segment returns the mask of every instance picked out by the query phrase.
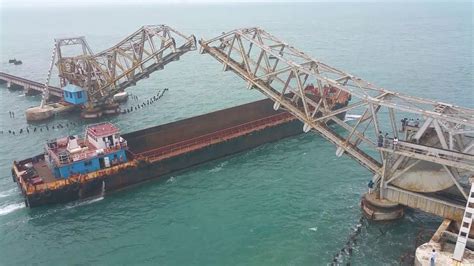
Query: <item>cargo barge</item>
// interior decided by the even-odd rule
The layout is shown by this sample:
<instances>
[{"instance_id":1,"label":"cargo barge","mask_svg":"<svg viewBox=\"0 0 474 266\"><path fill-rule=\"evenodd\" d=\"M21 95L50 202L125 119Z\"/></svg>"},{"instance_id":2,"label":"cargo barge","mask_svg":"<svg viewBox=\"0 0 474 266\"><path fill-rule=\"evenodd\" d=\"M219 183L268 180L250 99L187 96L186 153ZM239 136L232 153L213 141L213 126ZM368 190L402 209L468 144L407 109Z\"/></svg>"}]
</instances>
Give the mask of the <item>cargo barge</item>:
<instances>
[{"instance_id":1,"label":"cargo barge","mask_svg":"<svg viewBox=\"0 0 474 266\"><path fill-rule=\"evenodd\" d=\"M118 128L107 122L87 127L84 137L74 136L48 141L40 155L13 163L12 172L13 181L17 183L24 196L26 206L31 207L56 203L63 203L100 194L106 191L111 191L156 178L206 162L253 148L263 144L302 133L303 124L288 113L281 110L275 111L270 100L266 99L182 120L121 135ZM349 100L347 97L341 101L335 102L334 109L340 108L347 105ZM342 118L346 114L340 113Z\"/></svg>"}]
</instances>

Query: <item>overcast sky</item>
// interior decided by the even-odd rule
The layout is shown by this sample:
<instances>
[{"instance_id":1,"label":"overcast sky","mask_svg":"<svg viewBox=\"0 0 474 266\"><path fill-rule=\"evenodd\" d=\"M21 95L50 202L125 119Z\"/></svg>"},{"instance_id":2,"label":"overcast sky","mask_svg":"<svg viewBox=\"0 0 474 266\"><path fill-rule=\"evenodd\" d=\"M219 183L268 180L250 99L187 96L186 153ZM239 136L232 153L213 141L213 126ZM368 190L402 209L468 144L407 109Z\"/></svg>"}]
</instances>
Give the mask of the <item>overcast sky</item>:
<instances>
[{"instance_id":1,"label":"overcast sky","mask_svg":"<svg viewBox=\"0 0 474 266\"><path fill-rule=\"evenodd\" d=\"M214 3L237 3L260 2L294 2L290 0L0 0L0 7L25 7L48 6L84 6L97 5L118 4L125 5L148 4L191 4ZM341 2L424 2L431 2L454 1L452 0L335 0ZM296 0L299 2L335 2L330 0ZM464 1L472 1L470 0L453 0L457 2Z\"/></svg>"},{"instance_id":2,"label":"overcast sky","mask_svg":"<svg viewBox=\"0 0 474 266\"><path fill-rule=\"evenodd\" d=\"M131 5L138 4L189 4L212 3L244 2L279 2L292 1L290 0L261 0L257 1L253 0L0 0L1 6L28 6L51 5L55 6L60 5L60 6L81 5L95 5L118 4L127 4ZM305 1L325 1L323 0L302 0ZM353 1L355 0L348 0Z\"/></svg>"}]
</instances>

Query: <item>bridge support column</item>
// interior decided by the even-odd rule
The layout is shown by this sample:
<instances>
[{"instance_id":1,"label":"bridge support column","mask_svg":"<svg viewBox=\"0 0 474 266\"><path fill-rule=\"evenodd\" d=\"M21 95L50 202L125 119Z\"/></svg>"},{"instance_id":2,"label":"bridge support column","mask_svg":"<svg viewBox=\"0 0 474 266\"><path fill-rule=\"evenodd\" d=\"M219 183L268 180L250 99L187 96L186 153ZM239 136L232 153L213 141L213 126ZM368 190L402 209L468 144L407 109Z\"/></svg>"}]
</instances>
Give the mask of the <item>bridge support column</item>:
<instances>
[{"instance_id":1,"label":"bridge support column","mask_svg":"<svg viewBox=\"0 0 474 266\"><path fill-rule=\"evenodd\" d=\"M25 113L27 121L36 121L45 120L50 118L53 117L54 113L54 108L50 106L45 105L42 109L40 106L27 109Z\"/></svg>"},{"instance_id":2,"label":"bridge support column","mask_svg":"<svg viewBox=\"0 0 474 266\"><path fill-rule=\"evenodd\" d=\"M24 91L26 96L31 96L41 94L41 91L32 89L31 86L27 85L25 86L24 87Z\"/></svg>"},{"instance_id":3,"label":"bridge support column","mask_svg":"<svg viewBox=\"0 0 474 266\"><path fill-rule=\"evenodd\" d=\"M423 244L417 247L415 254L415 258L414 265L418 266L431 265L431 259L434 249L436 254L435 258L434 265L474 265L474 252L470 250L474 249L474 241L470 238L467 239L466 248L463 255L462 261L457 261L453 259L453 255L458 234L458 228L460 228L460 223L447 219L445 219L434 234L429 242Z\"/></svg>"},{"instance_id":4,"label":"bridge support column","mask_svg":"<svg viewBox=\"0 0 474 266\"><path fill-rule=\"evenodd\" d=\"M24 87L23 84L13 83L15 82L9 81L7 83L7 88L11 90L23 90Z\"/></svg>"},{"instance_id":5,"label":"bridge support column","mask_svg":"<svg viewBox=\"0 0 474 266\"><path fill-rule=\"evenodd\" d=\"M397 219L403 217L404 213L404 207L398 204L378 197L378 193L373 192L371 193L365 193L361 200L361 208L364 215L368 219L376 221L388 221Z\"/></svg>"}]
</instances>

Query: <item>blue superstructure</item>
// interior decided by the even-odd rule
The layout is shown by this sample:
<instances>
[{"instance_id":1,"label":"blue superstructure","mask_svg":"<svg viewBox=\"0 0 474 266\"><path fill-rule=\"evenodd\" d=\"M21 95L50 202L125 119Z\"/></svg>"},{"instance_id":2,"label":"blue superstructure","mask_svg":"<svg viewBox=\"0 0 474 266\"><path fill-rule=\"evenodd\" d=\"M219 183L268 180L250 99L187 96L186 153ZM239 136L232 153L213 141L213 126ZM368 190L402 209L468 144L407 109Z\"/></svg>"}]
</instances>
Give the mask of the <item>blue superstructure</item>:
<instances>
[{"instance_id":1,"label":"blue superstructure","mask_svg":"<svg viewBox=\"0 0 474 266\"><path fill-rule=\"evenodd\" d=\"M126 154L124 150L118 150L118 151L106 154L92 158L88 160L84 160L75 162L58 167L54 167L54 176L57 178L67 178L72 175L79 174L85 174L91 172L97 171L108 167L105 165L112 165L113 164L126 162L127 160ZM105 163L108 161L110 163Z\"/></svg>"},{"instance_id":2,"label":"blue superstructure","mask_svg":"<svg viewBox=\"0 0 474 266\"><path fill-rule=\"evenodd\" d=\"M71 84L69 84L62 88L63 92L63 96L65 101L72 104L77 105L85 104L87 101L87 92L82 88L78 86Z\"/></svg>"},{"instance_id":3,"label":"blue superstructure","mask_svg":"<svg viewBox=\"0 0 474 266\"><path fill-rule=\"evenodd\" d=\"M49 157L49 163L53 174L55 178L62 178L66 179L73 175L84 174L108 168L112 166L127 162L126 148L128 143L120 136L119 131L113 124L106 122L87 127L86 138L82 139L75 136L71 136L64 138L51 141L46 144L46 153Z\"/></svg>"}]
</instances>

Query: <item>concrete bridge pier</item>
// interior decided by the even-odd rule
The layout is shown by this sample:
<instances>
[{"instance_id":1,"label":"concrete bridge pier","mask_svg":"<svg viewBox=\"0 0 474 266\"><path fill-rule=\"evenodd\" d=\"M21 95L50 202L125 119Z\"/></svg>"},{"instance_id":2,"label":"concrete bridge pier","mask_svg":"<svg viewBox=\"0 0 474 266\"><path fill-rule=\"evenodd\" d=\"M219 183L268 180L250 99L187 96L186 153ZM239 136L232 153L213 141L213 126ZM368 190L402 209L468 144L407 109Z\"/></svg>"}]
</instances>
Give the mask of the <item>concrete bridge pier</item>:
<instances>
[{"instance_id":1,"label":"concrete bridge pier","mask_svg":"<svg viewBox=\"0 0 474 266\"><path fill-rule=\"evenodd\" d=\"M35 90L30 87L32 86L27 85L25 86L24 87L24 91L26 96L32 96L41 94L41 91Z\"/></svg>"},{"instance_id":2,"label":"concrete bridge pier","mask_svg":"<svg viewBox=\"0 0 474 266\"><path fill-rule=\"evenodd\" d=\"M377 221L389 221L398 219L404 216L404 207L401 205L385 199L382 199L378 196L378 192L374 192L368 193L368 192L363 195L361 202L361 209L365 217L370 220Z\"/></svg>"},{"instance_id":3,"label":"concrete bridge pier","mask_svg":"<svg viewBox=\"0 0 474 266\"><path fill-rule=\"evenodd\" d=\"M470 250L474 249L474 242L472 239L468 239L465 251L461 262L453 259L453 254L457 238L457 232L459 228L459 223L453 221L448 219L445 219L432 237L429 242L423 244L417 247L415 254L414 265L419 266L430 266L433 255L433 249L434 251L434 265L474 265L474 252ZM472 229L470 234L472 236Z\"/></svg>"},{"instance_id":4,"label":"concrete bridge pier","mask_svg":"<svg viewBox=\"0 0 474 266\"><path fill-rule=\"evenodd\" d=\"M7 81L7 88L11 90L23 90L24 87L22 85L14 83L10 81Z\"/></svg>"},{"instance_id":5,"label":"concrete bridge pier","mask_svg":"<svg viewBox=\"0 0 474 266\"><path fill-rule=\"evenodd\" d=\"M38 106L27 109L25 113L27 121L39 121L48 119L54 116L54 108L50 106L46 105L42 107Z\"/></svg>"}]
</instances>

